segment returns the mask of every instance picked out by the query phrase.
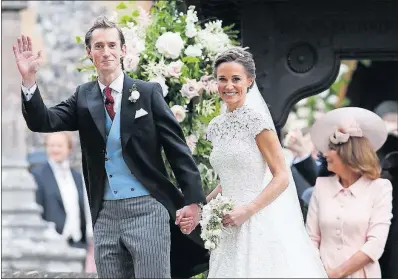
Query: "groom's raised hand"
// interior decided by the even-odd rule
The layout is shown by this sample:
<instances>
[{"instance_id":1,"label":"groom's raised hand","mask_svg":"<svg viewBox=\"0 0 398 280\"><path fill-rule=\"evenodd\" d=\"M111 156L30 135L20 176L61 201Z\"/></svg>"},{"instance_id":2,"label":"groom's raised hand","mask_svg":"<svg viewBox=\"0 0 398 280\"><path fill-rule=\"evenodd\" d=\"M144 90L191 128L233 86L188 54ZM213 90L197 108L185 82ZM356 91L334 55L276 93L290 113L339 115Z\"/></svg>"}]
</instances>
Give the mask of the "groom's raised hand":
<instances>
[{"instance_id":1,"label":"groom's raised hand","mask_svg":"<svg viewBox=\"0 0 398 280\"><path fill-rule=\"evenodd\" d=\"M37 55L33 54L32 41L30 37L22 35L22 36L17 38L17 45L13 45L13 50L17 66L18 69L22 78L23 84L24 86L29 88L35 84L36 77L36 73L39 69L40 65L42 62L42 51L38 51Z\"/></svg>"},{"instance_id":2,"label":"groom's raised hand","mask_svg":"<svg viewBox=\"0 0 398 280\"><path fill-rule=\"evenodd\" d=\"M177 210L175 224L180 226L181 231L185 234L189 234L195 229L199 222L199 218L201 209L200 209L199 205L194 203L186 206L181 209Z\"/></svg>"}]
</instances>

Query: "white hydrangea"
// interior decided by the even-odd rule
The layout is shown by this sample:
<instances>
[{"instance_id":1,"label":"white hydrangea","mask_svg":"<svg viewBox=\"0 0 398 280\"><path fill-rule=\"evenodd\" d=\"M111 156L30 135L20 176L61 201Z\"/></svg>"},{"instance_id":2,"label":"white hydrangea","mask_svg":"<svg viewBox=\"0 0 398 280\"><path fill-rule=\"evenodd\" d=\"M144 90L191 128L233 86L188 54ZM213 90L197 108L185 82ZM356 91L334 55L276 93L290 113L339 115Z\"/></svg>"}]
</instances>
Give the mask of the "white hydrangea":
<instances>
[{"instance_id":1,"label":"white hydrangea","mask_svg":"<svg viewBox=\"0 0 398 280\"><path fill-rule=\"evenodd\" d=\"M199 31L197 37L200 44L211 54L209 55L214 55L223 51L227 49L232 46L229 38L227 34L225 34L222 28L222 20L216 20L218 21L210 22L205 24L205 29Z\"/></svg>"},{"instance_id":2,"label":"white hydrangea","mask_svg":"<svg viewBox=\"0 0 398 280\"><path fill-rule=\"evenodd\" d=\"M190 45L185 49L184 54L188 56L197 57L201 57L202 55L202 51L201 46L200 44L196 44L194 45Z\"/></svg>"},{"instance_id":3,"label":"white hydrangea","mask_svg":"<svg viewBox=\"0 0 398 280\"><path fill-rule=\"evenodd\" d=\"M155 45L158 52L168 58L175 59L177 59L180 55L180 54L184 47L184 42L181 37L179 33L169 32L165 32L158 38Z\"/></svg>"}]
</instances>

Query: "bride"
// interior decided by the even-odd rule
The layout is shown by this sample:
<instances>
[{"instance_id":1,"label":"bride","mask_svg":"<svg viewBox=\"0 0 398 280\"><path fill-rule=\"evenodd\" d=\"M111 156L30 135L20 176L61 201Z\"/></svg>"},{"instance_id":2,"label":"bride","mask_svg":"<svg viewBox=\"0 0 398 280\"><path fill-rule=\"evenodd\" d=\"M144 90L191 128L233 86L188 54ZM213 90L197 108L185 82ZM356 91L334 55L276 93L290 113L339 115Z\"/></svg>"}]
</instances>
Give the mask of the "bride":
<instances>
[{"instance_id":1,"label":"bride","mask_svg":"<svg viewBox=\"0 0 398 280\"><path fill-rule=\"evenodd\" d=\"M242 48L234 47L220 54L216 59L214 64L219 94L226 105L226 112L215 118L209 124L207 138L212 142L213 148L209 160L220 179L220 185L207 196L208 202L219 193L233 200L235 205L233 211L223 217L223 225L229 229L223 233L218 247L211 252L208 278L326 278L327 276L318 252L311 242L305 228L295 186L289 168L286 164L270 113L255 84L255 65L251 54Z\"/></svg>"}]
</instances>

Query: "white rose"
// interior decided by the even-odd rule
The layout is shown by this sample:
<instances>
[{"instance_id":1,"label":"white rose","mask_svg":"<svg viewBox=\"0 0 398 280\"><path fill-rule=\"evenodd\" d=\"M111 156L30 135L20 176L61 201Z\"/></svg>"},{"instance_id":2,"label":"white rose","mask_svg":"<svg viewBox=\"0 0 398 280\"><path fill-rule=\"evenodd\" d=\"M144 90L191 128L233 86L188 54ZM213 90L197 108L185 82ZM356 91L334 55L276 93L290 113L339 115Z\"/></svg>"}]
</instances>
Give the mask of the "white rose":
<instances>
[{"instance_id":1,"label":"white rose","mask_svg":"<svg viewBox=\"0 0 398 280\"><path fill-rule=\"evenodd\" d=\"M140 95L140 94L137 90L133 90L135 91L132 91L129 98L128 97L129 101L134 102L135 102L139 99Z\"/></svg>"},{"instance_id":2,"label":"white rose","mask_svg":"<svg viewBox=\"0 0 398 280\"><path fill-rule=\"evenodd\" d=\"M160 76L156 76L155 78L150 79L150 82L154 82L159 83L162 88L163 93L163 97L166 97L168 93L168 86L166 85L164 77Z\"/></svg>"},{"instance_id":3,"label":"white rose","mask_svg":"<svg viewBox=\"0 0 398 280\"><path fill-rule=\"evenodd\" d=\"M199 45L195 44L197 45L190 45L186 48L184 54L185 52L185 55L194 57L198 57L202 56L202 51Z\"/></svg>"},{"instance_id":4,"label":"white rose","mask_svg":"<svg viewBox=\"0 0 398 280\"><path fill-rule=\"evenodd\" d=\"M217 235L217 236L221 234L221 230L219 229L215 229L217 230L213 230L213 235Z\"/></svg>"},{"instance_id":5,"label":"white rose","mask_svg":"<svg viewBox=\"0 0 398 280\"><path fill-rule=\"evenodd\" d=\"M184 42L181 37L179 33L167 32L165 32L157 39L156 44L156 48L158 52L168 58L174 59L178 58L184 46Z\"/></svg>"},{"instance_id":6,"label":"white rose","mask_svg":"<svg viewBox=\"0 0 398 280\"><path fill-rule=\"evenodd\" d=\"M186 115L186 111L182 106L178 105L175 105L171 107L171 110L173 113L178 122L180 122L180 123L185 119Z\"/></svg>"},{"instance_id":7,"label":"white rose","mask_svg":"<svg viewBox=\"0 0 398 280\"><path fill-rule=\"evenodd\" d=\"M172 77L179 78L182 73L181 70L184 64L181 60L177 60L170 63L167 67L167 73L168 77Z\"/></svg>"},{"instance_id":8,"label":"white rose","mask_svg":"<svg viewBox=\"0 0 398 280\"><path fill-rule=\"evenodd\" d=\"M133 54L134 53L129 53L124 57L123 61L123 65L125 70L127 71L131 71L133 72L137 70L137 67L139 63L139 55Z\"/></svg>"},{"instance_id":9,"label":"white rose","mask_svg":"<svg viewBox=\"0 0 398 280\"><path fill-rule=\"evenodd\" d=\"M190 100L194 97L199 95L202 88L200 84L196 80L190 79L186 79L186 83L182 86L181 91L181 93L183 97L187 97Z\"/></svg>"}]
</instances>

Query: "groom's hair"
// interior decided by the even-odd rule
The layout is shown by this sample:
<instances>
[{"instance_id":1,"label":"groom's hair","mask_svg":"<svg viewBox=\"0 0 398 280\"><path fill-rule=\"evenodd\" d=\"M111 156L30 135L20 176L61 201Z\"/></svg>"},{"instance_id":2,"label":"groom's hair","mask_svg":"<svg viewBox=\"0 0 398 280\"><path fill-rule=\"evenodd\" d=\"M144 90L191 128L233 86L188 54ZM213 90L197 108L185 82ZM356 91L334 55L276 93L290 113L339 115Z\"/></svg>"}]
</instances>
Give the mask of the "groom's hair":
<instances>
[{"instance_id":1,"label":"groom's hair","mask_svg":"<svg viewBox=\"0 0 398 280\"><path fill-rule=\"evenodd\" d=\"M91 43L92 33L97 29L102 29L113 28L117 29L119 35L121 46L120 44L121 48L125 43L125 38L121 29L117 24L109 20L106 16L103 15L98 17L95 21L93 25L88 31L85 36L85 44L90 50L91 48Z\"/></svg>"}]
</instances>

